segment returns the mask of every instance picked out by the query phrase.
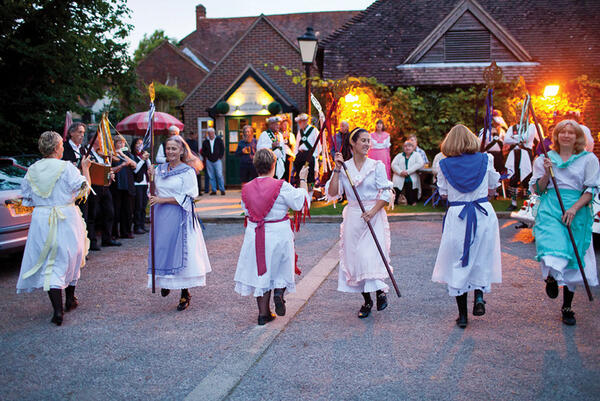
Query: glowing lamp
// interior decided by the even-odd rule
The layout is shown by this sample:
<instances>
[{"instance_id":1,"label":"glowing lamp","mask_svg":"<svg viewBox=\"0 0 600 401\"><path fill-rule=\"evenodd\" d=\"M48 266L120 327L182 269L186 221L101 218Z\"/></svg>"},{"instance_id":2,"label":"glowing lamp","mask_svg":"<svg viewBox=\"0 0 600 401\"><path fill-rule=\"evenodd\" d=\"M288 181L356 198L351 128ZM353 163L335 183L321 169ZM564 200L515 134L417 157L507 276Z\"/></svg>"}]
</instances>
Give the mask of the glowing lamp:
<instances>
[{"instance_id":1,"label":"glowing lamp","mask_svg":"<svg viewBox=\"0 0 600 401\"><path fill-rule=\"evenodd\" d=\"M560 86L558 85L547 85L544 90L544 97L552 97L556 96L559 90Z\"/></svg>"},{"instance_id":2,"label":"glowing lamp","mask_svg":"<svg viewBox=\"0 0 600 401\"><path fill-rule=\"evenodd\" d=\"M352 103L356 102L359 98L357 95L354 95L350 93L348 93L344 98L346 103Z\"/></svg>"}]
</instances>

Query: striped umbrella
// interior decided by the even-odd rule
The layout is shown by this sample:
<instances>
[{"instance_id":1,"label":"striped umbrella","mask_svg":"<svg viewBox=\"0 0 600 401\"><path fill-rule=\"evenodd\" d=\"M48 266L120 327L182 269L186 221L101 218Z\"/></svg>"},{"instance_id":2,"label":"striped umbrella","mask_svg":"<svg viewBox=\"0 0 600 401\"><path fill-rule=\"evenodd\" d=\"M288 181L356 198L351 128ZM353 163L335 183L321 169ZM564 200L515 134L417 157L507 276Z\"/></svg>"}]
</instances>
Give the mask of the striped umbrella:
<instances>
[{"instance_id":1,"label":"striped umbrella","mask_svg":"<svg viewBox=\"0 0 600 401\"><path fill-rule=\"evenodd\" d=\"M127 117L121 121L116 126L116 130L123 134L142 136L146 133L148 125L148 112L138 112ZM166 134L169 127L173 125L177 127L182 131L184 127L184 124L176 118L167 113L161 112L154 112L154 119L153 130L155 134Z\"/></svg>"}]
</instances>

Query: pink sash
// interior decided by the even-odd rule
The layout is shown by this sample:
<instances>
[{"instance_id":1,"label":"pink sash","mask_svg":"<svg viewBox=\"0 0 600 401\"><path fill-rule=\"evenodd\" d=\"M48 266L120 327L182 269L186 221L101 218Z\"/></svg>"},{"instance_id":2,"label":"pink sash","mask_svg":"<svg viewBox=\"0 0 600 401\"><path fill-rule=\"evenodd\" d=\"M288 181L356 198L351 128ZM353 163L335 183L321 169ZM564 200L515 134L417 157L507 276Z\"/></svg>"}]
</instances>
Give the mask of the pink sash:
<instances>
[{"instance_id":1,"label":"pink sash","mask_svg":"<svg viewBox=\"0 0 600 401\"><path fill-rule=\"evenodd\" d=\"M255 249L258 275L261 276L266 273L265 238L265 229L264 224L285 221L289 217L274 221L265 221L264 219L272 208L278 196L284 181L268 177L263 178L256 178L249 182L243 185L241 197L248 212L248 219L252 222L256 223L255 234Z\"/></svg>"}]
</instances>

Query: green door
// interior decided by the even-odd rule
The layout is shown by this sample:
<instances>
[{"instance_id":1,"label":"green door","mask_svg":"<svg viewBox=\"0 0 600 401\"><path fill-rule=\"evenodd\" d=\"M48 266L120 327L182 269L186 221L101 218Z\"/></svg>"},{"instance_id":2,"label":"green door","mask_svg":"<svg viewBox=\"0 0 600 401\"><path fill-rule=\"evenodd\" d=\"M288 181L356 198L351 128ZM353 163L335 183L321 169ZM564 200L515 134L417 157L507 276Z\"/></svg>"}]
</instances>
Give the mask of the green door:
<instances>
[{"instance_id":1,"label":"green door","mask_svg":"<svg viewBox=\"0 0 600 401\"><path fill-rule=\"evenodd\" d=\"M243 117L239 117L226 117L225 126L225 152L226 174L225 181L226 185L240 185L239 166L239 159L235 155L235 150L236 152L238 142L241 137L241 128L246 124L247 118Z\"/></svg>"}]
</instances>

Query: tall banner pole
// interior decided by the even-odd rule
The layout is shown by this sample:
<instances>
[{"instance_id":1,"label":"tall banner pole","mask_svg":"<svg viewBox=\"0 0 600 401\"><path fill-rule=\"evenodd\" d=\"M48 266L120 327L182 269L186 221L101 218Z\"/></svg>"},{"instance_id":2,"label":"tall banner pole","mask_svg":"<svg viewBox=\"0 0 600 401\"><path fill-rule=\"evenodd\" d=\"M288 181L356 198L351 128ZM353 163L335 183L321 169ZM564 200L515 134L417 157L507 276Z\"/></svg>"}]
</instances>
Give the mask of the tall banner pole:
<instances>
[{"instance_id":1,"label":"tall banner pole","mask_svg":"<svg viewBox=\"0 0 600 401\"><path fill-rule=\"evenodd\" d=\"M151 164L155 164L154 145L154 135L153 128L155 91L153 81L148 88L150 99L150 108L148 126L148 131L150 135L150 154ZM156 293L155 264L155 218L154 205L152 205L150 209L151 227L150 233L151 245L151 271L152 293ZM154 173L150 178L150 195L155 196L156 191L154 177Z\"/></svg>"}]
</instances>

